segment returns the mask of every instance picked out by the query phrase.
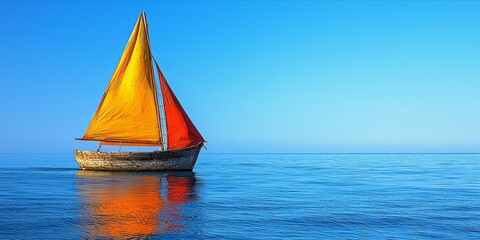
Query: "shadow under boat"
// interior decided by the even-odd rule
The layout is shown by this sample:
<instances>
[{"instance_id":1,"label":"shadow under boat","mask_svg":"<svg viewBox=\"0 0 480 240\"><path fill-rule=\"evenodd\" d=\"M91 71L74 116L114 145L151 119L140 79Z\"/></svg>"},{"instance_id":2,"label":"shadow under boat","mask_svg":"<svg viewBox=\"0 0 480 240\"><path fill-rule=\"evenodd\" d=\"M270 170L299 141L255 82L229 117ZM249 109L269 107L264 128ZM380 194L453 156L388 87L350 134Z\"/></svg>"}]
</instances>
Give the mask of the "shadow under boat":
<instances>
[{"instance_id":1,"label":"shadow under boat","mask_svg":"<svg viewBox=\"0 0 480 240\"><path fill-rule=\"evenodd\" d=\"M184 211L183 206L188 203L194 201L197 197L196 189L197 185L197 179L194 172L187 171L183 172L178 171L157 173L145 172L124 172L86 171L82 170L77 173L77 185L81 208L81 225L83 232L81 237L90 239L105 238L123 239L142 238L174 231L182 231L185 223L191 220L198 221L200 217L197 211Z\"/></svg>"}]
</instances>

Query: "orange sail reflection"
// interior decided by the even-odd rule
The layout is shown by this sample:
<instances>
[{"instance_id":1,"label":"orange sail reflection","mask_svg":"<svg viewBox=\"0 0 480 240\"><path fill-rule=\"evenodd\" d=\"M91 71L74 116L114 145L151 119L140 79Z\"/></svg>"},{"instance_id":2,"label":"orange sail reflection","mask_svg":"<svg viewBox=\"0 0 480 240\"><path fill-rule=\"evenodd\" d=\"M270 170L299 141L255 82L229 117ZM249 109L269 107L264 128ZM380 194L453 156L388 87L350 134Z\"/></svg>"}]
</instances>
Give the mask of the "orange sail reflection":
<instances>
[{"instance_id":1,"label":"orange sail reflection","mask_svg":"<svg viewBox=\"0 0 480 240\"><path fill-rule=\"evenodd\" d=\"M87 219L82 224L84 231L83 238L143 238L165 232L182 227L181 221L180 210L175 207L185 203L191 198L196 179L183 176L166 176L166 198L161 197L162 175L154 174L145 174L123 173L101 172L79 171L77 175L79 192L83 208L82 219Z\"/></svg>"}]
</instances>

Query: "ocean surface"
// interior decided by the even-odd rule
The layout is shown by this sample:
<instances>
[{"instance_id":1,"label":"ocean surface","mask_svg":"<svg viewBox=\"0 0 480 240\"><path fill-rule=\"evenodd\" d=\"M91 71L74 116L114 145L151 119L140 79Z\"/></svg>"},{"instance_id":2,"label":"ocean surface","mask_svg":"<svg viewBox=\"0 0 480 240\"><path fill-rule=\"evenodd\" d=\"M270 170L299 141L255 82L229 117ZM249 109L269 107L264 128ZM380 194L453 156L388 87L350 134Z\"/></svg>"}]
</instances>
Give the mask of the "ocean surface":
<instances>
[{"instance_id":1,"label":"ocean surface","mask_svg":"<svg viewBox=\"0 0 480 240\"><path fill-rule=\"evenodd\" d=\"M0 154L0 239L127 239L138 238L161 239L480 239L480 155L472 154L201 154L193 172L140 173L83 171L78 169L73 154Z\"/></svg>"}]
</instances>

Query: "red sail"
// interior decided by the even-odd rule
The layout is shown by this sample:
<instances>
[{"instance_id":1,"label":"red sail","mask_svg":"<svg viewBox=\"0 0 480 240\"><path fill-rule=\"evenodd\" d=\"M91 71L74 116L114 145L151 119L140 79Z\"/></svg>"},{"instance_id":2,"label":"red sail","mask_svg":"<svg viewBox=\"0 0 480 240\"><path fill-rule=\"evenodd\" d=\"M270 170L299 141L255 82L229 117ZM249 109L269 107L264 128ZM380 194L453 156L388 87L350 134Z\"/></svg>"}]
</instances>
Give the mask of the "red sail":
<instances>
[{"instance_id":1,"label":"red sail","mask_svg":"<svg viewBox=\"0 0 480 240\"><path fill-rule=\"evenodd\" d=\"M205 141L188 116L181 105L168 84L156 61L155 62L160 80L160 85L162 93L163 101L164 105L166 122L167 134L167 149L179 149L189 147Z\"/></svg>"}]
</instances>

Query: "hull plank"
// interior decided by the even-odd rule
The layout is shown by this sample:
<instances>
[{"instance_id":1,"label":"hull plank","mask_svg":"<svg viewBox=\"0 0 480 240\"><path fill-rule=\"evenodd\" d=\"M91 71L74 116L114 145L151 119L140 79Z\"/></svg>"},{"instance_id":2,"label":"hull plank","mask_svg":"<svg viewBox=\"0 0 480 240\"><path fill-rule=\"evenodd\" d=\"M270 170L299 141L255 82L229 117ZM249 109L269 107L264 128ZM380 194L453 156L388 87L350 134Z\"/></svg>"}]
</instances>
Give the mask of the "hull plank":
<instances>
[{"instance_id":1,"label":"hull plank","mask_svg":"<svg viewBox=\"0 0 480 240\"><path fill-rule=\"evenodd\" d=\"M192 170L195 164L203 143L198 145L184 149L164 151L140 152L102 152L90 151L74 150L75 157L80 167L85 170L127 171L155 171L178 170Z\"/></svg>"}]
</instances>

